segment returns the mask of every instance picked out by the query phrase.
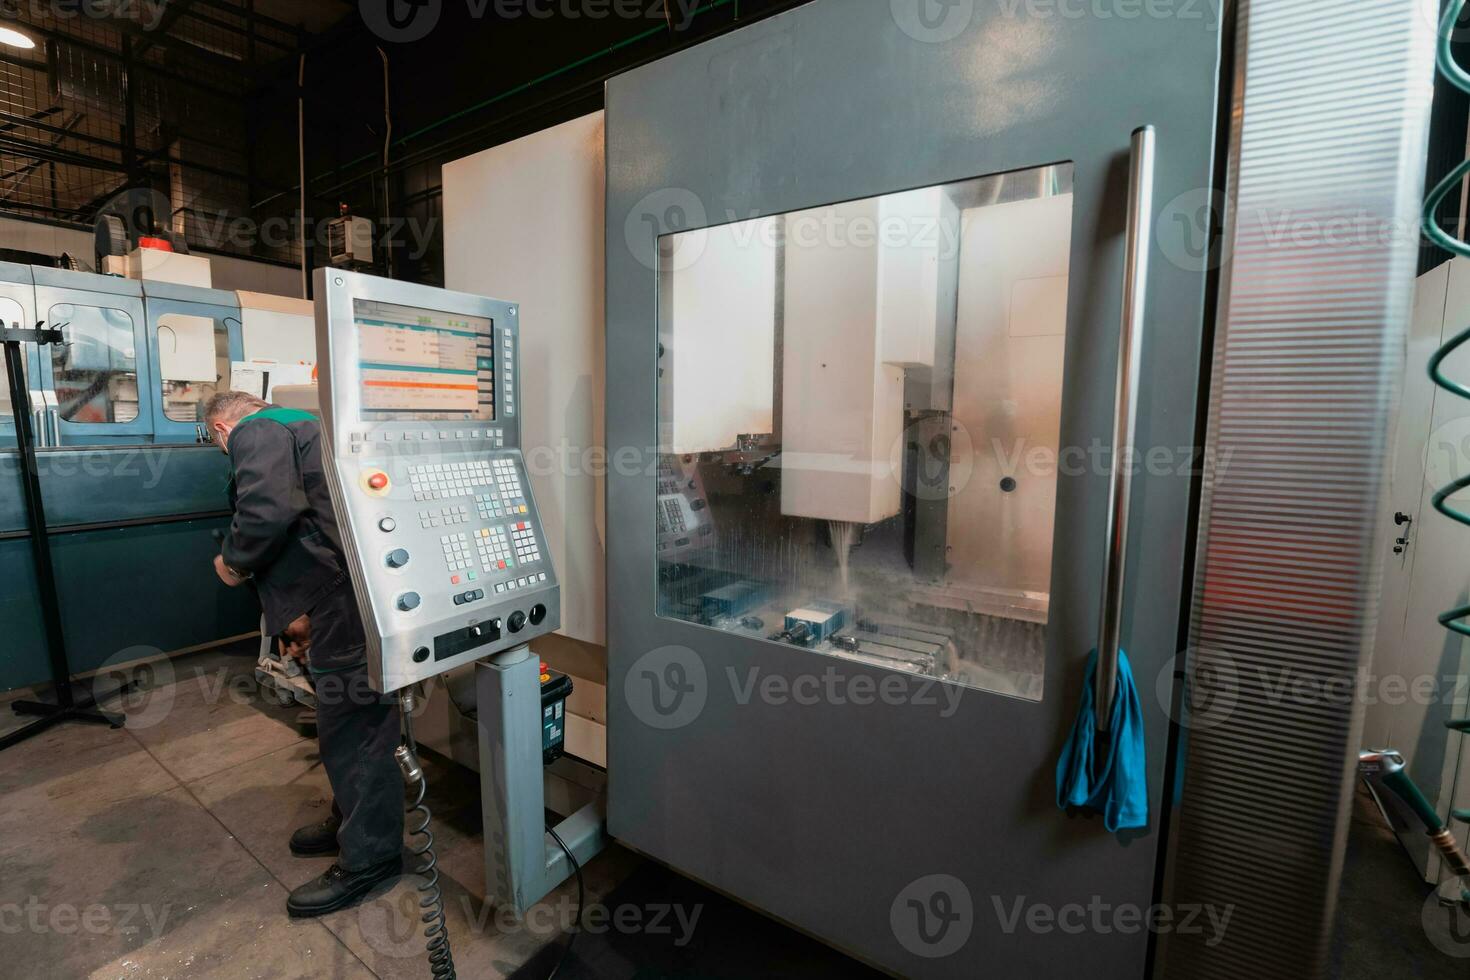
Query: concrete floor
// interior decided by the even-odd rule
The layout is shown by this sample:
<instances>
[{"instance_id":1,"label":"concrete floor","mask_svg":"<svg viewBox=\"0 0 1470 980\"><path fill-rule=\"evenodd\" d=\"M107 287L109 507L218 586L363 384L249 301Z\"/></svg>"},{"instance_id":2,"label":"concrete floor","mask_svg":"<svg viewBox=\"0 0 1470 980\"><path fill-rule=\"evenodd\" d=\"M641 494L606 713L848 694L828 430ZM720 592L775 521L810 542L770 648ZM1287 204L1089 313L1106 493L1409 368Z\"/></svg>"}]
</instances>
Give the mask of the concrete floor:
<instances>
[{"instance_id":1,"label":"concrete floor","mask_svg":"<svg viewBox=\"0 0 1470 980\"><path fill-rule=\"evenodd\" d=\"M1357 784L1352 825L1339 899L1331 976L1336 980L1465 980L1470 976L1470 915L1431 907L1425 912L1431 889L1417 878L1418 873L1362 783Z\"/></svg>"},{"instance_id":2,"label":"concrete floor","mask_svg":"<svg viewBox=\"0 0 1470 980\"><path fill-rule=\"evenodd\" d=\"M61 725L0 755L0 975L29 978L419 978L428 977L412 876L381 890L365 905L316 920L290 920L283 905L290 889L327 869L332 860L295 858L286 847L291 831L326 816L331 794L312 738L304 738L296 725L299 708L283 708L257 694L252 679L254 642L179 659L127 701L128 728ZM650 961L706 976L862 976L863 967L814 942L614 846L584 868L588 903L652 915L647 905L671 899L674 910L698 910L698 942L682 942L676 918L672 932L583 935L562 977L632 978ZM460 977L546 976L555 964L577 910L575 881L558 888L524 924L508 920L486 905L478 775L426 752L425 765L455 960ZM0 697L0 734L23 726Z\"/></svg>"},{"instance_id":3,"label":"concrete floor","mask_svg":"<svg viewBox=\"0 0 1470 980\"><path fill-rule=\"evenodd\" d=\"M326 869L331 859L296 859L286 848L291 830L324 817L331 797L313 741L296 728L296 712L259 697L251 680L255 646L245 644L181 659L127 703L130 724L124 731L69 723L0 755L0 975L45 978L230 977L422 978L428 975L419 935L414 878L404 878L360 907L317 920L289 920L283 909L289 889ZM668 936L629 929L582 936L563 977L856 977L874 975L853 961L613 845L586 868L587 901L612 909L662 906L700 913L693 941L681 942L677 920ZM456 963L461 977L540 979L554 966L576 911L576 885L566 882L525 925L500 917L484 902L478 775L428 754L425 760ZM1339 980L1380 980L1384 977L1465 980L1470 959L1448 956L1431 946L1420 916L1425 891L1372 807L1359 799L1343 886L1333 976ZM0 733L23 723L0 701Z\"/></svg>"}]
</instances>

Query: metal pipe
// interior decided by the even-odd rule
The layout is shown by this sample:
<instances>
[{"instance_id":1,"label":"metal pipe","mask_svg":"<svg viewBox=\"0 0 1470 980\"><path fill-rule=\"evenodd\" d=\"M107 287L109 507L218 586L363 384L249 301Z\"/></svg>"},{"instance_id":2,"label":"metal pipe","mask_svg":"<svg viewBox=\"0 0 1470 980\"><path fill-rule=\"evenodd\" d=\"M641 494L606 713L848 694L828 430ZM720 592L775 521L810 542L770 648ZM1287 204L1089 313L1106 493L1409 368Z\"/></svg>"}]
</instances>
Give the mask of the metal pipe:
<instances>
[{"instance_id":1,"label":"metal pipe","mask_svg":"<svg viewBox=\"0 0 1470 980\"><path fill-rule=\"evenodd\" d=\"M488 98L439 118L394 141L395 146L401 147L422 135L520 94L525 91L557 78L590 63L664 33L667 28L653 27L635 35L594 51L587 55ZM670 51L660 51L592 79L586 83L600 93L607 80L628 70L667 56ZM378 153L368 153L335 167L332 174L320 174L310 179L315 183L343 170L374 160ZM735 0L713 0L690 12L691 17L702 16L732 4ZM333 194L343 188L374 176L375 171L368 171L320 192L324 196ZM761 16L772 16L805 0L791 0L779 8L764 12ZM253 207L261 207L281 196L281 192L254 203ZM709 39L707 34L686 45L678 45L675 50ZM463 141L462 136L434 146ZM407 166L410 161L401 160L400 165ZM422 162L415 158L412 163Z\"/></svg>"},{"instance_id":2,"label":"metal pipe","mask_svg":"<svg viewBox=\"0 0 1470 980\"><path fill-rule=\"evenodd\" d=\"M388 55L380 45L377 49L382 61L385 135L382 155L383 177L383 196L382 219L385 225L390 219L390 176L389 169L393 132L393 126L391 108L390 65ZM384 235L382 240L388 279L394 278L394 263L390 236Z\"/></svg>"},{"instance_id":3,"label":"metal pipe","mask_svg":"<svg viewBox=\"0 0 1470 980\"><path fill-rule=\"evenodd\" d=\"M1121 637L1129 520L1139 397L1138 384L1142 360L1152 223L1155 158L1155 129L1146 125L1132 133L1124 287L1117 377L1114 432L1107 527L1107 552L1105 557L1094 691L1098 731L1109 730L1117 683Z\"/></svg>"},{"instance_id":4,"label":"metal pipe","mask_svg":"<svg viewBox=\"0 0 1470 980\"><path fill-rule=\"evenodd\" d=\"M308 263L307 234L306 230L307 216L307 201L304 109L304 77L307 55L303 53L299 57L298 78L298 139L300 195L300 233L302 290L301 295L303 299L310 299L310 273Z\"/></svg>"}]
</instances>

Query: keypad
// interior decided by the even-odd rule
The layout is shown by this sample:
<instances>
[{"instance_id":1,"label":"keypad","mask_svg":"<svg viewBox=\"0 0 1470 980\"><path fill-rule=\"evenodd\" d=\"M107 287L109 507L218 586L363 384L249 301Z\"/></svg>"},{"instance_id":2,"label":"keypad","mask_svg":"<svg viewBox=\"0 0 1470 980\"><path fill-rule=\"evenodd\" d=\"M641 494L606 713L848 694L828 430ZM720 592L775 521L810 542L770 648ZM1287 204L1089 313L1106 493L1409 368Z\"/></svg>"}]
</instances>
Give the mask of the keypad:
<instances>
[{"instance_id":1,"label":"keypad","mask_svg":"<svg viewBox=\"0 0 1470 980\"><path fill-rule=\"evenodd\" d=\"M436 510L419 511L420 526L425 529L441 527L448 527L468 523L470 519L467 506L460 506L448 507Z\"/></svg>"},{"instance_id":2,"label":"keypad","mask_svg":"<svg viewBox=\"0 0 1470 980\"><path fill-rule=\"evenodd\" d=\"M515 560L509 546L504 526L480 530L478 533L477 544L479 555L484 571L493 572L515 567Z\"/></svg>"},{"instance_id":3,"label":"keypad","mask_svg":"<svg viewBox=\"0 0 1470 980\"><path fill-rule=\"evenodd\" d=\"M411 488L415 501L434 501L474 495L479 487L494 486L498 473L492 472L492 464L488 461L436 464L414 467L409 470Z\"/></svg>"},{"instance_id":4,"label":"keypad","mask_svg":"<svg viewBox=\"0 0 1470 980\"><path fill-rule=\"evenodd\" d=\"M507 516L506 507L498 492L491 491L480 494L476 499L477 508L479 516L482 520L491 520Z\"/></svg>"},{"instance_id":5,"label":"keypad","mask_svg":"<svg viewBox=\"0 0 1470 980\"><path fill-rule=\"evenodd\" d=\"M511 516L529 513L528 502L514 461L509 459L494 460L493 467L496 487L504 515L497 516Z\"/></svg>"},{"instance_id":6,"label":"keypad","mask_svg":"<svg viewBox=\"0 0 1470 980\"><path fill-rule=\"evenodd\" d=\"M519 523L511 526L511 536L517 560L521 565L535 564L541 560L540 547L532 527L526 523Z\"/></svg>"},{"instance_id":7,"label":"keypad","mask_svg":"<svg viewBox=\"0 0 1470 980\"><path fill-rule=\"evenodd\" d=\"M495 585L495 593L502 594L529 587L547 581L547 574L543 572L519 578Z\"/></svg>"},{"instance_id":8,"label":"keypad","mask_svg":"<svg viewBox=\"0 0 1470 980\"><path fill-rule=\"evenodd\" d=\"M659 525L659 533L663 534L672 533L683 533L687 528L683 508L681 504L683 498L679 496L670 496L661 500L661 509Z\"/></svg>"},{"instance_id":9,"label":"keypad","mask_svg":"<svg viewBox=\"0 0 1470 980\"><path fill-rule=\"evenodd\" d=\"M443 555L449 572L453 573L460 572L470 569L472 565L472 557L469 545L468 535L464 533L441 536Z\"/></svg>"}]
</instances>

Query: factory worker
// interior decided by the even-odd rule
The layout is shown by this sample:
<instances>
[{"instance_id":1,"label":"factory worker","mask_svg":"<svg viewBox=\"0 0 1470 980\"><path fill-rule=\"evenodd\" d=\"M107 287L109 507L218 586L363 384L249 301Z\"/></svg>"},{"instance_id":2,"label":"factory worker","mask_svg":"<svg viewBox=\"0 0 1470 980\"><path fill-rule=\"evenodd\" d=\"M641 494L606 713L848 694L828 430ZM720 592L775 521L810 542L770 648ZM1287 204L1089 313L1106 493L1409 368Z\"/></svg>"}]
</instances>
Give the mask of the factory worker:
<instances>
[{"instance_id":1,"label":"factory worker","mask_svg":"<svg viewBox=\"0 0 1470 980\"><path fill-rule=\"evenodd\" d=\"M281 638L283 649L299 655L303 648L316 691L320 755L335 797L331 818L296 831L289 844L293 854L338 856L328 872L292 891L286 904L291 917L318 916L356 904L376 885L401 874L404 815L403 783L393 755L401 737L397 704L371 690L367 671L365 639L324 474L319 420L307 412L275 407L247 393L231 391L215 395L204 408L210 438L231 458L233 521L213 566L220 579L230 587L253 583L264 612L266 632Z\"/></svg>"}]
</instances>

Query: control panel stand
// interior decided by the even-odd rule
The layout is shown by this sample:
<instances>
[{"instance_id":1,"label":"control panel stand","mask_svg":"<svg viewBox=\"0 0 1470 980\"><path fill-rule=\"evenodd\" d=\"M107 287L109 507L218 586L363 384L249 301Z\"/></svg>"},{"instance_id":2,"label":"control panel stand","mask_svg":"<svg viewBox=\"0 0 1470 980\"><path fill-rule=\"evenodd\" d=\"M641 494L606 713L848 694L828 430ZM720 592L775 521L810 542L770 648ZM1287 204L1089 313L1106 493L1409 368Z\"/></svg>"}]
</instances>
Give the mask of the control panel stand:
<instances>
[{"instance_id":1,"label":"control panel stand","mask_svg":"<svg viewBox=\"0 0 1470 980\"><path fill-rule=\"evenodd\" d=\"M497 905L511 906L519 917L573 873L566 855L546 831L544 772L542 745L542 693L540 661L525 645L476 664L479 748L487 888ZM587 804L554 828L582 866L605 847L605 817L601 800Z\"/></svg>"}]
</instances>

